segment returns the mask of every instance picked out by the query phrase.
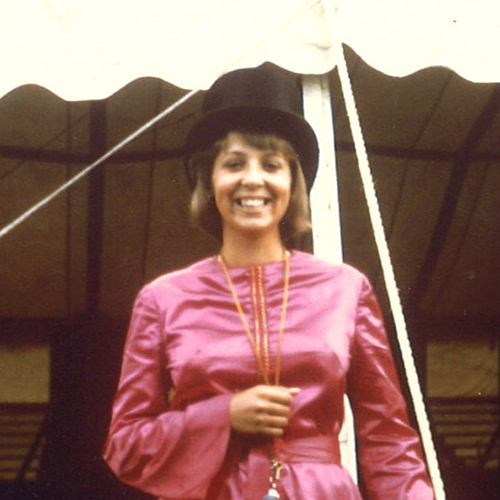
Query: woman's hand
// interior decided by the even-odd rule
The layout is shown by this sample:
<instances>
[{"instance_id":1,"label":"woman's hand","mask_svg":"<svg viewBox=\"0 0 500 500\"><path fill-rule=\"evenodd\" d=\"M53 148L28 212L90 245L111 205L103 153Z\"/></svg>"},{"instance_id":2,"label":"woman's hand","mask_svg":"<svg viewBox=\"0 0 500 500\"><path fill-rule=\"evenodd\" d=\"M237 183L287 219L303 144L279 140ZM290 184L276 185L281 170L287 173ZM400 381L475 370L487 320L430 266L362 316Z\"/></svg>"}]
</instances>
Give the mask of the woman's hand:
<instances>
[{"instance_id":1,"label":"woman's hand","mask_svg":"<svg viewBox=\"0 0 500 500\"><path fill-rule=\"evenodd\" d=\"M230 420L232 428L237 431L244 433L257 433L275 437L282 436L284 427L288 424L288 416L293 397L301 390L296 388L289 388L278 386L258 385L237 394L232 397L230 404Z\"/></svg>"}]
</instances>

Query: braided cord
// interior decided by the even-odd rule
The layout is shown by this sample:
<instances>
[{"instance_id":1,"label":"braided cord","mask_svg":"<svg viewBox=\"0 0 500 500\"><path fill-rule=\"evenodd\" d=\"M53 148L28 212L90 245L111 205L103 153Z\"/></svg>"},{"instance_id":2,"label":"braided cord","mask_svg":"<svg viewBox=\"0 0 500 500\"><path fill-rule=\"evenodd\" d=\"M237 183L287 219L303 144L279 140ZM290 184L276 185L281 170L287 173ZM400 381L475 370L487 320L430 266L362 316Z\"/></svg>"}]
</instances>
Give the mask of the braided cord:
<instances>
[{"instance_id":1,"label":"braided cord","mask_svg":"<svg viewBox=\"0 0 500 500\"><path fill-rule=\"evenodd\" d=\"M6 235L36 212L70 187L82 179L97 167L103 163L109 158L135 139L149 129L159 121L172 112L200 91L195 89L187 93L167 108L139 128L92 163L33 206L9 224L0 230L0 239Z\"/></svg>"},{"instance_id":2,"label":"braided cord","mask_svg":"<svg viewBox=\"0 0 500 500\"><path fill-rule=\"evenodd\" d=\"M435 494L436 500L445 500L445 493L425 407L406 327L406 323L399 295L384 229L373 179L369 165L368 157L354 98L343 47L339 44L338 70L356 152L358 164L375 238L396 330L397 337L401 351L409 388L413 403L429 471Z\"/></svg>"}]
</instances>

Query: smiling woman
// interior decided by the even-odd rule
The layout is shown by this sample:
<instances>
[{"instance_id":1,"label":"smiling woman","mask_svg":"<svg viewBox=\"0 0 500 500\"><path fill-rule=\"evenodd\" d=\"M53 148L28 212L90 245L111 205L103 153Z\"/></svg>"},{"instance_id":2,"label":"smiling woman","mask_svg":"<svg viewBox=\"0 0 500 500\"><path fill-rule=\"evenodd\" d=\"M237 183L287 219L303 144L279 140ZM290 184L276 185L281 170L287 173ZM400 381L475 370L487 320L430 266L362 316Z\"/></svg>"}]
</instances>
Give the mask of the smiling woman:
<instances>
[{"instance_id":1,"label":"smiling woman","mask_svg":"<svg viewBox=\"0 0 500 500\"><path fill-rule=\"evenodd\" d=\"M221 206L217 206L214 194L215 173L224 174L222 182L237 184L241 181L245 196L240 191L234 201L252 220L257 221L257 216L266 209L268 213L277 206L272 193L278 188L277 194L282 192L283 186L274 186L284 181L289 192L284 213L279 217L278 224L280 239L286 247L293 247L294 237L307 232L311 229L309 205L305 181L299 159L292 145L286 140L273 134L247 131L230 132L225 138L218 141L209 150L197 153L190 160L190 169L194 172L195 186L191 202L191 212L194 222L222 243L222 231Z\"/></svg>"},{"instance_id":2,"label":"smiling woman","mask_svg":"<svg viewBox=\"0 0 500 500\"><path fill-rule=\"evenodd\" d=\"M300 114L300 91L292 76L268 64L258 68L232 72L220 78L206 95L204 116L191 132L186 167L193 188L192 213L202 226L220 239L220 253L184 269L162 276L145 286L137 298L127 339L105 455L108 464L123 481L163 499L247 500L269 499L361 500L360 491L340 462L339 435L343 419L345 393L349 394L354 412L360 465L370 500L431 500L433 496L416 432L410 426L377 302L364 275L346 265L332 265L288 246L288 238L310 227L307 196L317 169L318 149L313 130Z\"/></svg>"},{"instance_id":3,"label":"smiling woman","mask_svg":"<svg viewBox=\"0 0 500 500\"><path fill-rule=\"evenodd\" d=\"M229 253L229 243L240 246L236 241L240 240L266 246L271 259L276 260L276 250L282 256L282 246L279 229L279 225L289 206L292 179L290 163L281 151L255 149L247 143L242 135L236 132L230 132L227 136L224 145L215 160L212 175L212 183L215 202L222 220L224 245L221 254ZM271 254L275 254L274 259Z\"/></svg>"}]
</instances>

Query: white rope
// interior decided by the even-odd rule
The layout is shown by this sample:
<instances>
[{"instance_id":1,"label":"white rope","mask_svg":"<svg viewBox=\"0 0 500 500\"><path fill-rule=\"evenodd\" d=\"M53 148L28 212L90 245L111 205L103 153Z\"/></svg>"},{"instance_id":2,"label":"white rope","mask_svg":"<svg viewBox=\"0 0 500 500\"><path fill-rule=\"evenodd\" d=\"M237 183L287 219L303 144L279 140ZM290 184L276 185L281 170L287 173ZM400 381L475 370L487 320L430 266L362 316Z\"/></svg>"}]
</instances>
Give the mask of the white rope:
<instances>
[{"instance_id":1,"label":"white rope","mask_svg":"<svg viewBox=\"0 0 500 500\"><path fill-rule=\"evenodd\" d=\"M343 49L339 43L338 69L356 152L360 173L378 250L393 316L395 323L396 332L408 381L409 388L413 403L429 471L433 485L436 500L445 500L445 493L423 399L408 337L405 320L385 235L376 193L355 102Z\"/></svg>"},{"instance_id":2,"label":"white rope","mask_svg":"<svg viewBox=\"0 0 500 500\"><path fill-rule=\"evenodd\" d=\"M145 124L114 147L93 163L77 174L46 197L26 211L12 222L0 230L0 239L7 235L11 231L40 209L77 182L83 178L95 168L121 149L189 99L200 91L195 89L186 94L172 105ZM284 19L280 26L282 28L295 20L307 11L312 9L323 0L313 0L310 2L306 2L294 15L287 19ZM233 61L231 65L226 65L225 69L217 74L217 78L237 65L239 61L245 57L246 53L240 55L237 59ZM267 40L267 32L263 38L258 40L253 40L252 45L248 48L247 53L262 44ZM228 4L232 0L228 0Z\"/></svg>"},{"instance_id":3,"label":"white rope","mask_svg":"<svg viewBox=\"0 0 500 500\"><path fill-rule=\"evenodd\" d=\"M33 206L12 222L0 230L0 239L6 235L16 227L60 194L87 175L98 166L150 128L162 119L172 112L197 93L200 90L191 90L177 101L160 113L112 148L90 165L85 168L42 200Z\"/></svg>"}]
</instances>

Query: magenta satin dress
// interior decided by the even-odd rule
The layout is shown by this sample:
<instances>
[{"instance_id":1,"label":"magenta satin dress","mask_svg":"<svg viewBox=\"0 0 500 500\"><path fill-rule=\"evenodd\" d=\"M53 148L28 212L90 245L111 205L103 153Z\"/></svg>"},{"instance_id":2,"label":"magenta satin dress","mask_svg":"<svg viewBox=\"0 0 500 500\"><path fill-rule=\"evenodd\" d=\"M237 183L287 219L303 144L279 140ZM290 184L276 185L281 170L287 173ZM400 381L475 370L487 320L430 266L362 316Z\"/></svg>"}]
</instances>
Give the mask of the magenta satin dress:
<instances>
[{"instance_id":1,"label":"magenta satin dress","mask_svg":"<svg viewBox=\"0 0 500 500\"><path fill-rule=\"evenodd\" d=\"M234 393L260 383L255 359L218 259L211 257L182 270L162 276L145 287L137 298L125 347L121 377L113 409L111 426L104 453L107 463L122 481L163 499L260 500L269 488L269 440L231 432L229 417L230 398ZM340 463L338 437L344 416L343 397L346 392L351 400L355 419L359 464L370 500L430 500L434 498L422 457L419 438L409 424L377 302L365 277L349 266L328 264L306 253L292 251L290 259L289 303L282 347L281 385L302 388L292 404L289 422L283 437L275 442L276 452L284 464L279 489L283 500L361 500L359 490ZM230 268L230 274L252 330L256 321L267 321L270 337L271 378L273 376L283 292L284 263L248 268Z\"/></svg>"}]
</instances>

